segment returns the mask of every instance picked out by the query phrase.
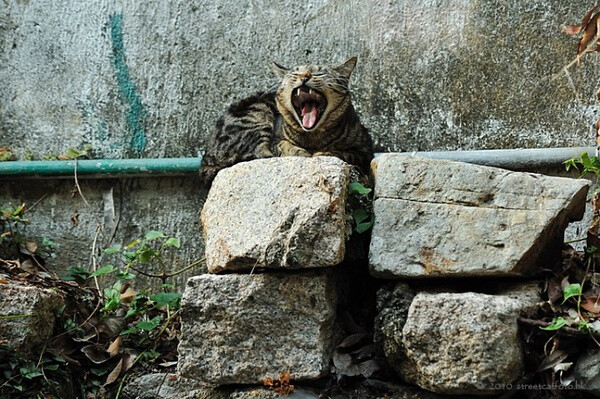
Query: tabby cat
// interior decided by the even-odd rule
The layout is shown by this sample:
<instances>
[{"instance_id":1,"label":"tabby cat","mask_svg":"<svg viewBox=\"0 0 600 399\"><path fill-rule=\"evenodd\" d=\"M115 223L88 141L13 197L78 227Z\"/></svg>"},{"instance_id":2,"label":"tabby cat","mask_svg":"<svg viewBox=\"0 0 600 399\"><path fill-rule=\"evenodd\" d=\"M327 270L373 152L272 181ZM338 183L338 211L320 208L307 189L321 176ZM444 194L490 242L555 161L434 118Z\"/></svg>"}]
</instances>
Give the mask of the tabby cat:
<instances>
[{"instance_id":1,"label":"tabby cat","mask_svg":"<svg viewBox=\"0 0 600 399\"><path fill-rule=\"evenodd\" d=\"M281 82L276 91L261 92L233 104L227 110L224 116L219 119L209 140L200 170L200 176L205 183L210 183L219 170L239 162L275 156L299 156L310 157L322 155L335 156L357 167L364 175L368 175L369 165L373 157L373 147L372 140L353 107L348 88L349 79L357 60L354 56L342 64L334 67L307 65L288 69L274 63L272 68Z\"/></svg>"}]
</instances>

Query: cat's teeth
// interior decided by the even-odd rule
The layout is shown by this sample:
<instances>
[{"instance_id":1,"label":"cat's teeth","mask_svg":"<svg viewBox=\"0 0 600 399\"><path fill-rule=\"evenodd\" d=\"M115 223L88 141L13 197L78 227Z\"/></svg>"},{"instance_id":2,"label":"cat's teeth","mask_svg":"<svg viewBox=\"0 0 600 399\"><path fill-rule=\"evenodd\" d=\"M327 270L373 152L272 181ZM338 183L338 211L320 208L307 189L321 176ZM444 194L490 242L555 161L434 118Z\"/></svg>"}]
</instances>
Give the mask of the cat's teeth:
<instances>
[{"instance_id":1,"label":"cat's teeth","mask_svg":"<svg viewBox=\"0 0 600 399\"><path fill-rule=\"evenodd\" d=\"M300 94L300 88L297 88L296 93L297 96L301 95Z\"/></svg>"},{"instance_id":2,"label":"cat's teeth","mask_svg":"<svg viewBox=\"0 0 600 399\"><path fill-rule=\"evenodd\" d=\"M312 95L313 94L313 90L311 89L309 89L309 94Z\"/></svg>"}]
</instances>

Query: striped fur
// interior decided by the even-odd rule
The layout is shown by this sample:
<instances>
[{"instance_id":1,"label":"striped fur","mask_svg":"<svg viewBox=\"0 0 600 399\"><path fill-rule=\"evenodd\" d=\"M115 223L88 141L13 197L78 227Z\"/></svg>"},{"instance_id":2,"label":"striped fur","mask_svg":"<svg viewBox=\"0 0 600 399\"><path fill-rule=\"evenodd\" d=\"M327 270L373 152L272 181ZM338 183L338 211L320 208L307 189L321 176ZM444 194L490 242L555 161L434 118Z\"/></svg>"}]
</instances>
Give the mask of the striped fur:
<instances>
[{"instance_id":1,"label":"striped fur","mask_svg":"<svg viewBox=\"0 0 600 399\"><path fill-rule=\"evenodd\" d=\"M231 105L219 120L209 140L200 170L200 176L205 183L210 183L219 170L239 162L275 156L313 156L326 155L335 156L357 167L366 176L373 154L372 141L367 131L362 125L352 105L348 85L349 79L356 63L356 56L335 67L309 65L288 69L275 64L273 68L281 82L276 91L258 93Z\"/></svg>"}]
</instances>

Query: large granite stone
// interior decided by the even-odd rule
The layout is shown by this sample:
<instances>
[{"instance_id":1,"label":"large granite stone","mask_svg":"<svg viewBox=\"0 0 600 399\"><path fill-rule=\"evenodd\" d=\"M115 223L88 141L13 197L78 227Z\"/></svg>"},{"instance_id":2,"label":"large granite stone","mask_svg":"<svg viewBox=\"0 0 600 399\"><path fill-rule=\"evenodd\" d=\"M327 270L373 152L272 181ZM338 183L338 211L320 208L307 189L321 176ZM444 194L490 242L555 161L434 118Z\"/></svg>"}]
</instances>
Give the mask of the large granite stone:
<instances>
[{"instance_id":1,"label":"large granite stone","mask_svg":"<svg viewBox=\"0 0 600 399\"><path fill-rule=\"evenodd\" d=\"M520 378L523 372L523 355L519 338L517 320L520 311L529 309L540 300L540 290L534 285L519 286L497 295L492 295L469 292L465 293L436 293L420 292L409 302L413 294L402 283L393 290L385 290L379 300L379 313L376 323L378 342L389 364L404 380L436 393L457 395L497 393Z\"/></svg>"},{"instance_id":2,"label":"large granite stone","mask_svg":"<svg viewBox=\"0 0 600 399\"><path fill-rule=\"evenodd\" d=\"M199 380L208 385L261 383L265 376L275 377L284 372L289 372L294 380L313 380L328 374L335 333L334 324L338 299L336 279L331 272L304 274L292 273L241 275L203 275L191 278L184 292L181 305L181 333L178 368L181 376Z\"/></svg>"},{"instance_id":3,"label":"large granite stone","mask_svg":"<svg viewBox=\"0 0 600 399\"><path fill-rule=\"evenodd\" d=\"M372 166L375 177L375 218L369 256L371 273L376 276L405 278L410 277L515 275L532 274L540 262L558 254L568 221L582 219L589 182L585 180L545 176L457 162L430 159L401 154L386 154L374 159Z\"/></svg>"},{"instance_id":4,"label":"large granite stone","mask_svg":"<svg viewBox=\"0 0 600 399\"><path fill-rule=\"evenodd\" d=\"M202 212L203 231L206 244L206 261L209 272L214 273L222 271L261 268L283 268L290 269L334 266L344 259L346 235L346 221L345 206L350 167L341 160L331 157L304 158L300 157L283 157L257 160L238 164L223 170L215 178Z\"/></svg>"}]
</instances>

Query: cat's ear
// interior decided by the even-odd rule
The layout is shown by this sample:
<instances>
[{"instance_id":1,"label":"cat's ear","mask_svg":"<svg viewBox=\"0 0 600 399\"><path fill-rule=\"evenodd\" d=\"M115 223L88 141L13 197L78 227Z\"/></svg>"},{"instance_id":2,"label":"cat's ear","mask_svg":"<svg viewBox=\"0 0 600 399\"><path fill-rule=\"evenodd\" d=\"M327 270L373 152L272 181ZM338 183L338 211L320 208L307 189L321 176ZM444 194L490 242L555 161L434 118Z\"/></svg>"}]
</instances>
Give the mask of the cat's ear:
<instances>
[{"instance_id":1,"label":"cat's ear","mask_svg":"<svg viewBox=\"0 0 600 399\"><path fill-rule=\"evenodd\" d=\"M272 66L271 67L276 76L280 79L283 79L285 75L289 72L290 69L284 67L274 62L272 62Z\"/></svg>"},{"instance_id":2,"label":"cat's ear","mask_svg":"<svg viewBox=\"0 0 600 399\"><path fill-rule=\"evenodd\" d=\"M355 67L357 62L357 58L358 57L354 56L347 60L343 63L333 68L334 70L349 79L351 74Z\"/></svg>"}]
</instances>

